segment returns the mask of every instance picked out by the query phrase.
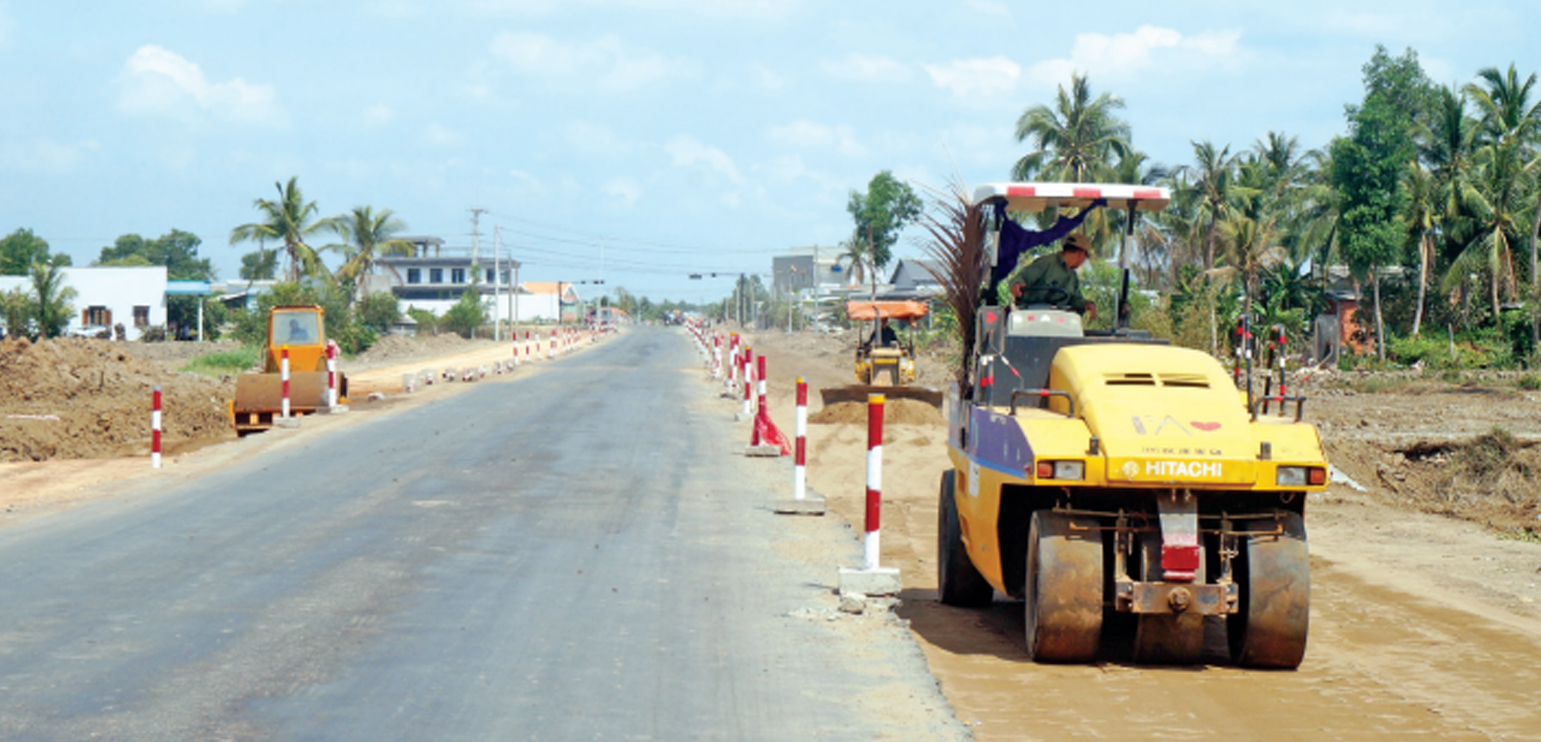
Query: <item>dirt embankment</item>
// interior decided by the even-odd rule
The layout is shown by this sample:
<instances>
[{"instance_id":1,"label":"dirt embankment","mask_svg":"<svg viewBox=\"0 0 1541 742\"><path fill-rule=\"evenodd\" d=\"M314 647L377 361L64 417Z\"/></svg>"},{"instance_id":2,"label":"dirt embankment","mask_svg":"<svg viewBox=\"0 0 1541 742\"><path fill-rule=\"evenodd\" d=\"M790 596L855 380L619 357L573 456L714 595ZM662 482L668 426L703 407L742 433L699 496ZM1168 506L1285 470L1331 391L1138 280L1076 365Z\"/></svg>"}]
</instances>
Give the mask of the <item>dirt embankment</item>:
<instances>
[{"instance_id":1,"label":"dirt embankment","mask_svg":"<svg viewBox=\"0 0 1541 742\"><path fill-rule=\"evenodd\" d=\"M0 462L100 459L149 455L152 388L160 386L163 396L163 452L170 454L234 439L226 407L235 394L234 376L214 377L179 370L195 357L240 348L233 340L210 343L124 343L98 339L60 338L32 344L24 340L0 342ZM507 344L483 340L469 341L452 334L415 338L388 336L361 355L338 364L341 371L351 374L417 361L505 348Z\"/></svg>"},{"instance_id":2,"label":"dirt embankment","mask_svg":"<svg viewBox=\"0 0 1541 742\"><path fill-rule=\"evenodd\" d=\"M176 365L140 359L125 344L95 339L56 339L33 344L24 340L0 342L0 461L42 461L57 458L108 458L149 453L153 387L161 387L163 394L163 447L167 452L190 441L233 439L225 404L233 392L233 381L174 371Z\"/></svg>"}]
</instances>

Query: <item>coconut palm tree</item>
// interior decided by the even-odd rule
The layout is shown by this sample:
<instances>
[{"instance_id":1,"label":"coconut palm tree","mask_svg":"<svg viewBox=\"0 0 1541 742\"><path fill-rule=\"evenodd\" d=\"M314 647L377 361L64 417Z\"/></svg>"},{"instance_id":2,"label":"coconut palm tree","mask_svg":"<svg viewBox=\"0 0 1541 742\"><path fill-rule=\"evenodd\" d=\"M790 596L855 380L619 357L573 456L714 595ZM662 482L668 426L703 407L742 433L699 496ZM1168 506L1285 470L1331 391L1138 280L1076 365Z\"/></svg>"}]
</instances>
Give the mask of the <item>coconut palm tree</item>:
<instances>
[{"instance_id":1,"label":"coconut palm tree","mask_svg":"<svg viewBox=\"0 0 1541 742\"><path fill-rule=\"evenodd\" d=\"M413 255L414 247L411 242L395 237L406 229L406 225L388 207L377 212L370 206L359 206L332 221L333 229L346 244L329 245L324 248L343 253L345 261L336 273L336 279L353 283L352 296L354 300L361 298L364 283L367 275L373 272L378 258L393 255Z\"/></svg>"},{"instance_id":2,"label":"coconut palm tree","mask_svg":"<svg viewBox=\"0 0 1541 742\"><path fill-rule=\"evenodd\" d=\"M1484 68L1477 73L1484 85L1468 84L1465 90L1474 102L1481 118L1481 139L1487 147L1516 146L1529 161L1534 154L1534 145L1541 140L1541 100L1532 103L1531 96L1536 88L1537 79L1534 72L1521 81L1512 62L1504 73L1494 67ZM1530 231L1531 263L1532 341L1541 347L1541 315L1536 314L1534 304L1541 299L1541 251L1538 247L1538 239L1541 235L1541 189L1538 189Z\"/></svg>"},{"instance_id":3,"label":"coconut palm tree","mask_svg":"<svg viewBox=\"0 0 1541 742\"><path fill-rule=\"evenodd\" d=\"M1435 237L1439 230L1440 213L1438 187L1434 174L1420 163L1416 161L1411 164L1404 180L1408 198L1408 211L1406 216L1408 245L1415 250L1419 258L1418 293L1411 334L1419 336L1425 307L1428 279L1434 255Z\"/></svg>"},{"instance_id":4,"label":"coconut palm tree","mask_svg":"<svg viewBox=\"0 0 1541 742\"><path fill-rule=\"evenodd\" d=\"M30 267L31 290L30 295L31 305L29 314L34 323L35 336L52 338L62 334L74 311L70 302L79 295L75 288L64 285L64 276L60 266L50 262L38 261Z\"/></svg>"},{"instance_id":5,"label":"coconut palm tree","mask_svg":"<svg viewBox=\"0 0 1541 742\"><path fill-rule=\"evenodd\" d=\"M850 277L849 285L858 286L863 283L868 274L868 267L871 262L871 255L864 241L854 236L842 245L844 252L836 257L836 266L847 271Z\"/></svg>"},{"instance_id":6,"label":"coconut palm tree","mask_svg":"<svg viewBox=\"0 0 1541 742\"><path fill-rule=\"evenodd\" d=\"M1123 157L1130 149L1130 127L1114 113L1125 106L1123 100L1107 92L1093 98L1086 76L1073 73L1069 90L1060 85L1053 106L1039 105L1026 110L1018 120L1015 132L1017 142L1027 142L1033 151L1019 159L1010 174L1014 180L1044 179L1068 182L1083 182L1112 179L1112 157Z\"/></svg>"},{"instance_id":7,"label":"coconut palm tree","mask_svg":"<svg viewBox=\"0 0 1541 742\"><path fill-rule=\"evenodd\" d=\"M1501 289L1514 296L1516 289L1513 245L1531 227L1525 221L1531 190L1534 186L1536 161L1525 159L1518 142L1506 145L1490 145L1479 151L1473 186L1463 197L1462 208L1475 215L1475 229L1446 273L1442 282L1443 291L1454 290L1468 275L1486 272L1489 279L1489 292L1495 325L1499 322Z\"/></svg>"},{"instance_id":8,"label":"coconut palm tree","mask_svg":"<svg viewBox=\"0 0 1541 742\"><path fill-rule=\"evenodd\" d=\"M230 245L251 241L277 240L283 242L288 261L287 279L291 281L298 281L300 277L330 276L317 251L306 243L305 239L321 233L336 231L335 218L317 219L318 209L314 201L305 201L297 183L297 177L291 177L287 184L274 183L278 193L278 200L256 199L253 204L264 215L264 220L239 226L233 229L230 236Z\"/></svg>"}]
</instances>

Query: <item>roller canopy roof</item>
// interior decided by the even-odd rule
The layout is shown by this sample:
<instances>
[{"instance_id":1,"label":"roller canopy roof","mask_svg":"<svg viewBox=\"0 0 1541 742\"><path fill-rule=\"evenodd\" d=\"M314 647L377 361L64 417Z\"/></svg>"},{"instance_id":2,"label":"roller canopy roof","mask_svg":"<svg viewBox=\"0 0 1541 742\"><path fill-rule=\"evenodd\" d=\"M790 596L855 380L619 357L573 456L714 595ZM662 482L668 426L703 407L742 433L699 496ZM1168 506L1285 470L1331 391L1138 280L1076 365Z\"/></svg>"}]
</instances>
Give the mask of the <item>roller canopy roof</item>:
<instances>
[{"instance_id":1,"label":"roller canopy roof","mask_svg":"<svg viewBox=\"0 0 1541 742\"><path fill-rule=\"evenodd\" d=\"M981 185L974 190L974 203L981 204L1002 198L1007 199L1009 211L1037 212L1056 207L1085 208L1098 199L1107 199L1107 208L1127 211L1131 202L1138 211L1160 212L1170 201L1170 190L1162 187L1115 184L1080 183L992 183Z\"/></svg>"},{"instance_id":2,"label":"roller canopy roof","mask_svg":"<svg viewBox=\"0 0 1541 742\"><path fill-rule=\"evenodd\" d=\"M872 302L850 301L845 305L850 319L861 321L870 321L879 316L907 321L922 317L929 311L926 304L914 301L884 301Z\"/></svg>"}]
</instances>

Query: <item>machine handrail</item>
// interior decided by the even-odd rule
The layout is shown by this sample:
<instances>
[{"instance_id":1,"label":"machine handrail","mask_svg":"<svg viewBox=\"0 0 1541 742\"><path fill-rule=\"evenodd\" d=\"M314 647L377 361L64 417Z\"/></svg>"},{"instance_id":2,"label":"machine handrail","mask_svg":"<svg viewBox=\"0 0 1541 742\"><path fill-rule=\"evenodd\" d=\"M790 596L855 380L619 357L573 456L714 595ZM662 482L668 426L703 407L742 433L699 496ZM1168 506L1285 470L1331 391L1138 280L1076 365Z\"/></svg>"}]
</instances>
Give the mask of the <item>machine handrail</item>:
<instances>
[{"instance_id":1,"label":"machine handrail","mask_svg":"<svg viewBox=\"0 0 1541 742\"><path fill-rule=\"evenodd\" d=\"M1076 406L1074 397L1067 391L1052 389L1017 389L1012 391L1010 398L1010 414L1015 417L1017 409L1017 400L1019 396L1046 398L1051 397L1063 397L1069 405L1069 410L1067 417L1074 419L1076 415Z\"/></svg>"}]
</instances>

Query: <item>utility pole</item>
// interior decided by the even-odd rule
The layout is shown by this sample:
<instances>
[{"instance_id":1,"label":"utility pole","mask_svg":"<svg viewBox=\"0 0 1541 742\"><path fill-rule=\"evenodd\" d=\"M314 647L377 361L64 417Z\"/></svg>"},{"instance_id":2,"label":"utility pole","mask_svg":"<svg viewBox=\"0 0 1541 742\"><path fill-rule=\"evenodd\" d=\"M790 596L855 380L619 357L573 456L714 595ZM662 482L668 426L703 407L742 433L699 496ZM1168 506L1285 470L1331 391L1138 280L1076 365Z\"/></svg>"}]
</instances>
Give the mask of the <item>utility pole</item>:
<instances>
[{"instance_id":1,"label":"utility pole","mask_svg":"<svg viewBox=\"0 0 1541 742\"><path fill-rule=\"evenodd\" d=\"M479 260L479 216L488 210L478 207L473 207L471 210L473 231L471 235L473 239L470 284L467 290L476 291L478 305L480 305L479 287L477 278L480 271ZM475 329L471 336L475 338Z\"/></svg>"},{"instance_id":2,"label":"utility pole","mask_svg":"<svg viewBox=\"0 0 1541 742\"><path fill-rule=\"evenodd\" d=\"M500 331L502 318L501 295L500 234L499 227L495 225L494 232L494 342L501 342L501 335Z\"/></svg>"}]
</instances>

